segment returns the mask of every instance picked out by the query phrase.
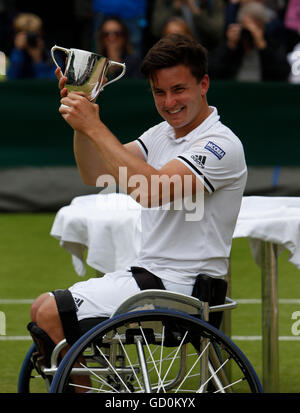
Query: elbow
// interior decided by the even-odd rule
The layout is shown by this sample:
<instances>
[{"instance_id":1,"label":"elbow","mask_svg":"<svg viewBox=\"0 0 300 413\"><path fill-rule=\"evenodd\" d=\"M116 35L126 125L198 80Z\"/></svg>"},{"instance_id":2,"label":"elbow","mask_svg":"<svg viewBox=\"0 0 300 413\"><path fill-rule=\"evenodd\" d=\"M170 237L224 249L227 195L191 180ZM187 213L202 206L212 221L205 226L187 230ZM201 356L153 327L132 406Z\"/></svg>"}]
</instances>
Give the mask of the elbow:
<instances>
[{"instance_id":1,"label":"elbow","mask_svg":"<svg viewBox=\"0 0 300 413\"><path fill-rule=\"evenodd\" d=\"M95 177L79 169L80 176L83 183L88 186L100 186L102 185L97 185L97 177Z\"/></svg>"},{"instance_id":2,"label":"elbow","mask_svg":"<svg viewBox=\"0 0 300 413\"><path fill-rule=\"evenodd\" d=\"M134 190L129 193L132 198L144 208L148 209L152 208L156 208L168 203L170 203L170 197L164 198L161 193L157 192L145 191L140 191Z\"/></svg>"}]
</instances>

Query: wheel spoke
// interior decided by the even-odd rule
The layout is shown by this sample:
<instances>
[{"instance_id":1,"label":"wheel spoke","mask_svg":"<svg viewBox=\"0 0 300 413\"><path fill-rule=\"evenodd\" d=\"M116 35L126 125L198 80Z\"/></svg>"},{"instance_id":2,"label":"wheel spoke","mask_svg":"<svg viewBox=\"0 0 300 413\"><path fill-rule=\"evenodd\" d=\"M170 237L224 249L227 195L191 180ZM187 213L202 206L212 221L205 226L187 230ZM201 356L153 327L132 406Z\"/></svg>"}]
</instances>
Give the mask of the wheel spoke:
<instances>
[{"instance_id":1,"label":"wheel spoke","mask_svg":"<svg viewBox=\"0 0 300 413\"><path fill-rule=\"evenodd\" d=\"M135 370L136 370L132 364L132 363L127 351L120 338L120 335L117 335L117 337L119 341L119 343L131 368L134 376L140 388L140 390L143 390L141 383L137 375Z\"/></svg>"},{"instance_id":2,"label":"wheel spoke","mask_svg":"<svg viewBox=\"0 0 300 413\"><path fill-rule=\"evenodd\" d=\"M191 378L190 374L194 368L195 366L200 360L203 356L204 354L208 349L211 343L209 341L207 344L192 366L186 375L178 388L177 387L176 394L179 391L183 384L186 380L187 378Z\"/></svg>"},{"instance_id":3,"label":"wheel spoke","mask_svg":"<svg viewBox=\"0 0 300 413\"><path fill-rule=\"evenodd\" d=\"M230 359L231 358L227 358L218 368L219 369L215 370L213 374L205 381L197 392L198 393L202 391L205 385L209 383L212 378L216 375L219 370L225 366Z\"/></svg>"},{"instance_id":4,"label":"wheel spoke","mask_svg":"<svg viewBox=\"0 0 300 413\"><path fill-rule=\"evenodd\" d=\"M131 391L130 390L117 371L109 361L106 356L99 347L98 345L97 348L100 353L104 358L111 369L116 375L122 383L129 393L131 393Z\"/></svg>"},{"instance_id":5,"label":"wheel spoke","mask_svg":"<svg viewBox=\"0 0 300 413\"><path fill-rule=\"evenodd\" d=\"M177 356L177 355L181 349L185 339L188 333L188 331L186 331L183 338L182 339L180 344L176 351L174 356L165 375L163 379L163 383L164 382Z\"/></svg>"},{"instance_id":6,"label":"wheel spoke","mask_svg":"<svg viewBox=\"0 0 300 413\"><path fill-rule=\"evenodd\" d=\"M159 385L157 393L162 386L164 392L166 393L166 391L163 384L160 373L159 372L157 369L156 363L153 358L152 352L149 346L148 342L146 338L142 327L140 325L140 329L144 340L149 354L158 377Z\"/></svg>"}]
</instances>

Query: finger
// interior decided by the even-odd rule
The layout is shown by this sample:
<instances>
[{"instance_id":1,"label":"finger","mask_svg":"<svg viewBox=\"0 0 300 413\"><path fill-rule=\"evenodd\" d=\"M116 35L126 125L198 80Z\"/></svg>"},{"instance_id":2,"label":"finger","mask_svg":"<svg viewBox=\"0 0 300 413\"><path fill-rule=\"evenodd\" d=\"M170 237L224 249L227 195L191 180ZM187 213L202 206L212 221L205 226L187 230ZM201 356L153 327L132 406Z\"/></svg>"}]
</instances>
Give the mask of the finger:
<instances>
[{"instance_id":1,"label":"finger","mask_svg":"<svg viewBox=\"0 0 300 413\"><path fill-rule=\"evenodd\" d=\"M73 97L73 95L75 95L80 96L86 98L87 96L87 94L81 91L73 91L71 92Z\"/></svg>"},{"instance_id":2,"label":"finger","mask_svg":"<svg viewBox=\"0 0 300 413\"><path fill-rule=\"evenodd\" d=\"M69 93L69 96L70 94L72 99L76 99L76 96L81 98L83 98L89 101L90 101L90 96L87 94L81 91L73 91Z\"/></svg>"},{"instance_id":3,"label":"finger","mask_svg":"<svg viewBox=\"0 0 300 413\"><path fill-rule=\"evenodd\" d=\"M68 89L67 88L63 88L62 90L61 88L60 94L62 98L66 97L68 94Z\"/></svg>"},{"instance_id":4,"label":"finger","mask_svg":"<svg viewBox=\"0 0 300 413\"><path fill-rule=\"evenodd\" d=\"M70 113L70 107L64 104L61 104L59 108L59 112L61 115L65 115Z\"/></svg>"},{"instance_id":5,"label":"finger","mask_svg":"<svg viewBox=\"0 0 300 413\"><path fill-rule=\"evenodd\" d=\"M67 77L62 75L61 76L59 79L59 84L58 82L59 89L63 89L65 86L67 79Z\"/></svg>"},{"instance_id":6,"label":"finger","mask_svg":"<svg viewBox=\"0 0 300 413\"><path fill-rule=\"evenodd\" d=\"M54 73L55 73L56 76L58 80L60 80L62 76L62 73L60 67L57 67Z\"/></svg>"},{"instance_id":7,"label":"finger","mask_svg":"<svg viewBox=\"0 0 300 413\"><path fill-rule=\"evenodd\" d=\"M69 106L73 106L76 102L81 101L85 101L86 99L83 93L81 92L73 92L73 91L67 94L68 95L61 99L61 103L66 105Z\"/></svg>"},{"instance_id":8,"label":"finger","mask_svg":"<svg viewBox=\"0 0 300 413\"><path fill-rule=\"evenodd\" d=\"M69 95L65 97L64 97L60 100L61 104L62 105L68 107L70 109L72 107L74 100L70 99L69 96Z\"/></svg>"}]
</instances>

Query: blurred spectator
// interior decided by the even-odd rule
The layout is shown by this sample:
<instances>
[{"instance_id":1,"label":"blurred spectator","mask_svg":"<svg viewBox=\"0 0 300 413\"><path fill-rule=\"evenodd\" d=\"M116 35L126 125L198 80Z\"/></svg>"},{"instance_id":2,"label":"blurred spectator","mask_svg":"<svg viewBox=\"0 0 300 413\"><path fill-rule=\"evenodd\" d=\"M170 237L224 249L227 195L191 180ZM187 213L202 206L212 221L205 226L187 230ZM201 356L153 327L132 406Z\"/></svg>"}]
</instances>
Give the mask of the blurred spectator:
<instances>
[{"instance_id":1,"label":"blurred spectator","mask_svg":"<svg viewBox=\"0 0 300 413\"><path fill-rule=\"evenodd\" d=\"M187 23L183 18L179 17L171 17L166 23L163 28L162 31L162 36L166 36L173 33L186 35L187 36L194 37L192 31Z\"/></svg>"},{"instance_id":2,"label":"blurred spectator","mask_svg":"<svg viewBox=\"0 0 300 413\"><path fill-rule=\"evenodd\" d=\"M300 4L299 0L289 0L287 4L287 6L284 21L286 27L298 33L299 35L300 31Z\"/></svg>"},{"instance_id":3,"label":"blurred spectator","mask_svg":"<svg viewBox=\"0 0 300 413\"><path fill-rule=\"evenodd\" d=\"M7 73L8 79L35 78L55 78L54 72L55 68L47 51L44 44L42 29L42 20L37 15L29 13L20 13L14 20L13 24L15 33L14 42L14 46L9 57L9 65Z\"/></svg>"},{"instance_id":4,"label":"blurred spectator","mask_svg":"<svg viewBox=\"0 0 300 413\"><path fill-rule=\"evenodd\" d=\"M286 31L284 26L282 17L284 12L283 1L281 0L254 0L264 6L267 19L264 25L264 31L266 35L273 38L273 40L286 46ZM226 11L226 28L231 24L237 22L237 17L239 9L244 5L251 2L252 4L253 0L228 0Z\"/></svg>"},{"instance_id":5,"label":"blurred spectator","mask_svg":"<svg viewBox=\"0 0 300 413\"><path fill-rule=\"evenodd\" d=\"M288 60L291 66L291 70L289 78L289 83L300 83L300 2L296 0L289 0L286 8L286 12L284 18L284 24L288 31L290 36L289 38L292 39L292 47L290 53L288 53Z\"/></svg>"},{"instance_id":6,"label":"blurred spectator","mask_svg":"<svg viewBox=\"0 0 300 413\"><path fill-rule=\"evenodd\" d=\"M278 43L265 32L265 26L270 17L264 5L256 1L252 1L244 4L240 7L237 17L237 22L229 25L226 32L225 40L217 49L211 58L210 63L210 74L212 78L225 79L234 79L242 81L286 81L290 71L290 66L287 59L284 47Z\"/></svg>"},{"instance_id":7,"label":"blurred spectator","mask_svg":"<svg viewBox=\"0 0 300 413\"><path fill-rule=\"evenodd\" d=\"M265 6L266 12L269 18L269 22L276 18L281 19L284 9L284 3L286 3L286 0L255 0ZM228 0L226 7L226 14L227 24L230 24L236 22L237 14L239 7L249 2L252 2L253 0Z\"/></svg>"},{"instance_id":8,"label":"blurred spectator","mask_svg":"<svg viewBox=\"0 0 300 413\"><path fill-rule=\"evenodd\" d=\"M300 25L300 0L288 0L287 3L286 9L284 17L284 23L288 40L288 51L290 51L299 43Z\"/></svg>"},{"instance_id":9,"label":"blurred spectator","mask_svg":"<svg viewBox=\"0 0 300 413\"><path fill-rule=\"evenodd\" d=\"M299 37L299 41L294 48L288 55L287 57L289 62L291 66L291 71L288 79L290 83L300 83L300 39Z\"/></svg>"},{"instance_id":10,"label":"blurred spectator","mask_svg":"<svg viewBox=\"0 0 300 413\"><path fill-rule=\"evenodd\" d=\"M73 42L74 42L72 47L81 49L89 51L93 51L92 50L94 46L93 37L93 19L92 0L74 0L74 22L76 29L73 38Z\"/></svg>"},{"instance_id":11,"label":"blurred spectator","mask_svg":"<svg viewBox=\"0 0 300 413\"><path fill-rule=\"evenodd\" d=\"M225 4L224 0L155 0L152 16L151 26L151 30L154 37L158 38L162 36L164 26L171 17L178 16L184 19L190 28L195 38L210 51L214 49L219 43L222 38L224 33L225 15Z\"/></svg>"},{"instance_id":12,"label":"blurred spectator","mask_svg":"<svg viewBox=\"0 0 300 413\"><path fill-rule=\"evenodd\" d=\"M15 6L15 0L0 0L0 50L9 56L11 50L13 46L13 29L12 31L13 24L13 20L16 14L17 14Z\"/></svg>"},{"instance_id":13,"label":"blurred spectator","mask_svg":"<svg viewBox=\"0 0 300 413\"><path fill-rule=\"evenodd\" d=\"M107 17L102 24L98 33L97 42L97 53L106 57L113 61L121 62L126 64L126 70L125 77L140 77L140 59L133 49L131 43L128 29L125 23L119 17ZM117 66L112 66L108 75L116 75L121 69Z\"/></svg>"},{"instance_id":14,"label":"blurred spectator","mask_svg":"<svg viewBox=\"0 0 300 413\"><path fill-rule=\"evenodd\" d=\"M116 16L122 19L128 27L131 43L137 54L142 55L144 51L143 48L143 38L144 30L147 24L146 16L147 14L147 0L93 0L93 12L95 16L95 31L97 31L107 16Z\"/></svg>"}]
</instances>

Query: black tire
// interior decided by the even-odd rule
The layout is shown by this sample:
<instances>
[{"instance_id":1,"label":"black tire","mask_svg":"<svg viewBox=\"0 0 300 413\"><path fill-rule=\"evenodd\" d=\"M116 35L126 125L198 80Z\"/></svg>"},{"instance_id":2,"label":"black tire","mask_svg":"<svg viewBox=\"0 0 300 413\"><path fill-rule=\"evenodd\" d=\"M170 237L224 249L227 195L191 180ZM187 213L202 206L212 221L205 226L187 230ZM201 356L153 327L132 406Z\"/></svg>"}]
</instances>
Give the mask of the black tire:
<instances>
[{"instance_id":1,"label":"black tire","mask_svg":"<svg viewBox=\"0 0 300 413\"><path fill-rule=\"evenodd\" d=\"M25 394L34 393L48 393L50 388L50 384L52 380L52 376L48 376L47 378L40 374L35 367L34 358L36 351L36 345L33 343L28 350L21 367L18 379L17 392Z\"/></svg>"},{"instance_id":2,"label":"black tire","mask_svg":"<svg viewBox=\"0 0 300 413\"><path fill-rule=\"evenodd\" d=\"M32 360L32 356L36 349L35 344L32 344L29 349L25 357L21 367L18 379L18 393L30 393L30 382L34 368Z\"/></svg>"}]
</instances>

